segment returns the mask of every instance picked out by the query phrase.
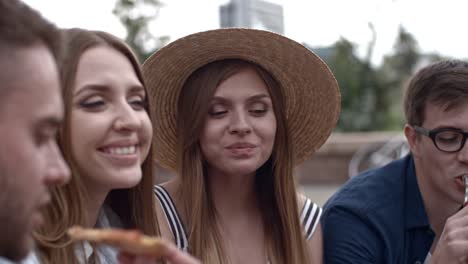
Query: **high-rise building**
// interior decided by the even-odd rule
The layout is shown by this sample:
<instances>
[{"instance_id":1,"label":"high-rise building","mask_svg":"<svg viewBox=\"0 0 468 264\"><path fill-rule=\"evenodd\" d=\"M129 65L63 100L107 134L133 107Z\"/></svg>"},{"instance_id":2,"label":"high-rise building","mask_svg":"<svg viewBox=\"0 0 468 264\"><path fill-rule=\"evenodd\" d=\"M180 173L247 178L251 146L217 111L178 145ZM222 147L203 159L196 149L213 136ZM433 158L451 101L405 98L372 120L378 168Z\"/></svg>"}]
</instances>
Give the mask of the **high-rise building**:
<instances>
[{"instance_id":1,"label":"high-rise building","mask_svg":"<svg viewBox=\"0 0 468 264\"><path fill-rule=\"evenodd\" d=\"M283 9L281 5L276 4L260 0L231 0L230 2L224 5L220 6L220 21L221 27L236 27L260 29L266 30L282 34L284 34L284 28Z\"/></svg>"}]
</instances>

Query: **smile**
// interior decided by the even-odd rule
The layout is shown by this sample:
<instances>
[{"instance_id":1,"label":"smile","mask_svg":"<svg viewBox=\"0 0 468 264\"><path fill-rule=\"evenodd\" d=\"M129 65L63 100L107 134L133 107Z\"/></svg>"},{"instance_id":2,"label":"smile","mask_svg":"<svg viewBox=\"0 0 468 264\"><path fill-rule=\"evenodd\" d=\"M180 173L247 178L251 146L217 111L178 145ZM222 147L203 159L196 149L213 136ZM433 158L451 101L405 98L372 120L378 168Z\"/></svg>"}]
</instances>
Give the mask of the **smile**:
<instances>
[{"instance_id":1,"label":"smile","mask_svg":"<svg viewBox=\"0 0 468 264\"><path fill-rule=\"evenodd\" d=\"M101 151L108 154L117 155L131 155L136 154L137 147L135 146L137 145L131 145L133 146L115 147L111 147L101 148Z\"/></svg>"}]
</instances>

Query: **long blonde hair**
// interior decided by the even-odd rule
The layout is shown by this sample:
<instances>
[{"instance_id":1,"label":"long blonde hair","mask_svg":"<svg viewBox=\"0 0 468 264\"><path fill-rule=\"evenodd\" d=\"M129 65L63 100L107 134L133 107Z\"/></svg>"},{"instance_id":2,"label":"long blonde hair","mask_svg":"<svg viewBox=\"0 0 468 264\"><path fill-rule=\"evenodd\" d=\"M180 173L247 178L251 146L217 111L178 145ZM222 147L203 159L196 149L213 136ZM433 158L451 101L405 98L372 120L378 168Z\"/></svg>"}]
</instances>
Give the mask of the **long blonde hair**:
<instances>
[{"instance_id":1,"label":"long blonde hair","mask_svg":"<svg viewBox=\"0 0 468 264\"><path fill-rule=\"evenodd\" d=\"M273 102L273 107L277 122L277 129L273 151L269 160L256 172L255 188L264 226L267 253L271 263L308 263L308 254L306 253L305 238L299 218L299 214L296 187L293 175L294 157L286 120L284 101L283 95L279 85L272 76L259 66L249 62L233 59L228 59L207 64L196 71L188 78L182 89L178 104L177 127L177 161L178 175L182 178L179 193L182 197L184 213L187 217L189 247L189 252L200 259L204 263L230 263L225 254L217 223L216 212L208 184L206 169L199 144L199 140L206 116L209 110L210 101L220 83L241 70L247 68L253 68L265 82Z\"/></svg>"},{"instance_id":2,"label":"long blonde hair","mask_svg":"<svg viewBox=\"0 0 468 264\"><path fill-rule=\"evenodd\" d=\"M75 253L75 245L71 244L66 232L69 227L75 225L85 225L86 213L87 193L77 169L77 165L71 150L71 127L70 120L73 89L75 82L77 67L82 54L90 48L98 46L108 46L123 54L131 63L140 82L144 84L138 61L128 46L119 39L107 33L98 31L91 31L80 29L68 29L63 31L63 44L66 52L59 66L61 73L61 81L65 106L65 121L58 138L59 145L65 158L71 169L72 175L71 180L67 185L53 188L51 204L45 210L45 224L34 234L38 245L38 253L41 263L80 263ZM159 235L159 230L157 222L153 189L154 183L152 157L152 147L142 166L143 177L139 184L130 189L112 190L108 195L105 201L123 222L125 228L138 229L148 235ZM96 257L93 261L97 261Z\"/></svg>"}]
</instances>

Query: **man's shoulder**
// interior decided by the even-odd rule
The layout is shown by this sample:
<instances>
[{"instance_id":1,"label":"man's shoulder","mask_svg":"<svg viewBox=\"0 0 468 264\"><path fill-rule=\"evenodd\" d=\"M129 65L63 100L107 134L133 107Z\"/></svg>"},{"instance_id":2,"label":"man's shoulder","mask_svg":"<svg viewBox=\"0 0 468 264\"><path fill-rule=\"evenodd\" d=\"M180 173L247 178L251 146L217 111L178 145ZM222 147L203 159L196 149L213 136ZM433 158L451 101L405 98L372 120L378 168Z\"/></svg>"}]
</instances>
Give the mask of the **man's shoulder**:
<instances>
[{"instance_id":1,"label":"man's shoulder","mask_svg":"<svg viewBox=\"0 0 468 264\"><path fill-rule=\"evenodd\" d=\"M355 213L365 213L382 212L386 210L396 210L403 203L406 171L408 161L408 157L390 163L383 167L367 171L352 178L339 189L327 202L324 207L325 212L333 208L342 208Z\"/></svg>"}]
</instances>

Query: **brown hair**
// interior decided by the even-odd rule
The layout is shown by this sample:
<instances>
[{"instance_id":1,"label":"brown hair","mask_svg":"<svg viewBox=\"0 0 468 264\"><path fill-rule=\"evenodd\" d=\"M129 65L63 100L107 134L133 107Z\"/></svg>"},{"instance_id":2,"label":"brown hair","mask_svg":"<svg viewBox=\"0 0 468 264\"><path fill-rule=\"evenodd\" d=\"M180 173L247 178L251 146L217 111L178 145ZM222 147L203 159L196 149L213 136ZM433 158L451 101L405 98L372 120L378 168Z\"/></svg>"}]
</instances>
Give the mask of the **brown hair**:
<instances>
[{"instance_id":1,"label":"brown hair","mask_svg":"<svg viewBox=\"0 0 468 264\"><path fill-rule=\"evenodd\" d=\"M65 158L71 169L72 175L70 183L64 186L52 188L52 204L46 208L45 223L36 234L39 252L42 263L78 263L73 246L66 235L67 229L73 225L84 225L86 217L85 203L88 195L77 170L77 165L71 152L70 126L71 102L78 64L83 53L90 48L98 46L108 46L123 54L131 63L140 82L145 87L138 61L128 46L121 40L107 33L98 31L91 31L80 29L69 29L63 31L64 44L67 48L67 52L60 64L63 93L65 104L65 120L64 125L59 134L59 143ZM112 190L108 195L105 202L120 218L126 228L137 229L148 235L159 235L155 207L155 199L153 191L154 181L152 159L152 147L142 165L143 175L142 179L138 185L130 189Z\"/></svg>"},{"instance_id":2,"label":"brown hair","mask_svg":"<svg viewBox=\"0 0 468 264\"><path fill-rule=\"evenodd\" d=\"M8 63L8 61L5 57L11 55L12 51L23 48L33 47L35 45L44 45L52 54L57 60L61 54L60 35L58 29L52 24L45 19L36 11L20 1L16 0L0 0L0 63ZM0 95L4 92L3 89L7 87L3 84L0 90ZM3 74L0 70L0 76Z\"/></svg>"},{"instance_id":3,"label":"brown hair","mask_svg":"<svg viewBox=\"0 0 468 264\"><path fill-rule=\"evenodd\" d=\"M424 68L417 72L410 82L405 93L404 100L404 110L407 124L421 126L425 118L424 113L427 103L433 103L440 106L443 106L446 111L458 106L468 98L468 62L457 60L448 60L435 63Z\"/></svg>"},{"instance_id":4,"label":"brown hair","mask_svg":"<svg viewBox=\"0 0 468 264\"><path fill-rule=\"evenodd\" d=\"M277 128L273 152L270 158L256 173L255 188L260 207L264 227L267 252L272 263L307 263L307 258L304 233L299 220L298 204L294 179L293 175L294 157L284 111L284 98L278 82L260 66L246 61L233 59L228 59L210 63L200 68L191 75L183 86L178 103L177 126L177 140L178 144L177 153L178 172L181 178L180 192L184 205L183 209L188 218L190 254L200 258L203 263L225 263L229 262L224 253L223 246L217 226L216 213L206 177L206 170L199 143L200 136L210 104L211 99L219 85L225 80L236 73L246 68L253 69L264 80L272 99L274 112L277 120Z\"/></svg>"}]
</instances>

